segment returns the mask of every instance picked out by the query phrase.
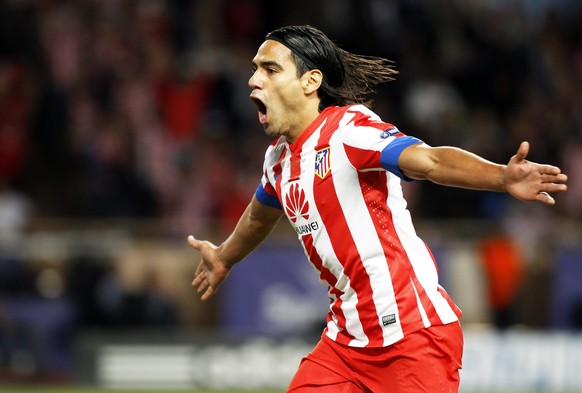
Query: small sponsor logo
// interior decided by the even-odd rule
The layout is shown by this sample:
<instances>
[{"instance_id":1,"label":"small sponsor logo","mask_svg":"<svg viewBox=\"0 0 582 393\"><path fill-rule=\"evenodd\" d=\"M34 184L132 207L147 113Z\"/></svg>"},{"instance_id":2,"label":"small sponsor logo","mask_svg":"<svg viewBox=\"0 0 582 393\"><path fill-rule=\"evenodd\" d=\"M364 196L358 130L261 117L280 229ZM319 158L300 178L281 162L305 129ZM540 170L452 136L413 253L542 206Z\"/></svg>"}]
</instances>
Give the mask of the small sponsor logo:
<instances>
[{"instance_id":1,"label":"small sponsor logo","mask_svg":"<svg viewBox=\"0 0 582 393\"><path fill-rule=\"evenodd\" d=\"M383 326L388 326L388 325L396 323L396 318L395 314L390 314L388 315L382 316L382 322Z\"/></svg>"},{"instance_id":2,"label":"small sponsor logo","mask_svg":"<svg viewBox=\"0 0 582 393\"><path fill-rule=\"evenodd\" d=\"M380 134L380 138L382 139L386 139L391 136L393 136L401 132L395 127L384 131Z\"/></svg>"}]
</instances>

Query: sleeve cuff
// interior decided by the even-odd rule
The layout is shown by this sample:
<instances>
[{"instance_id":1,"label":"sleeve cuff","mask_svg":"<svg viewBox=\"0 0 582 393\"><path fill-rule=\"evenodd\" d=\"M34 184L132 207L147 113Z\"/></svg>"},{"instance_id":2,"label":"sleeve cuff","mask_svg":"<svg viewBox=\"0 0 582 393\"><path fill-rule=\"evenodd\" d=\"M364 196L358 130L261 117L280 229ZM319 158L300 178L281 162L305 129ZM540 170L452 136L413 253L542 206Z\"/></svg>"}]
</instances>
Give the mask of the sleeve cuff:
<instances>
[{"instance_id":1,"label":"sleeve cuff","mask_svg":"<svg viewBox=\"0 0 582 393\"><path fill-rule=\"evenodd\" d=\"M262 204L275 208L279 209L283 209L277 196L275 196L268 193L261 184L257 187L255 194L256 199Z\"/></svg>"},{"instance_id":2,"label":"sleeve cuff","mask_svg":"<svg viewBox=\"0 0 582 393\"><path fill-rule=\"evenodd\" d=\"M400 170L398 166L398 159L401 153L405 148L414 144L423 142L417 138L409 136L404 136L397 138L384 148L381 154L380 160L383 168L387 170L396 175L402 179L406 181L412 181L413 179L406 177Z\"/></svg>"}]
</instances>

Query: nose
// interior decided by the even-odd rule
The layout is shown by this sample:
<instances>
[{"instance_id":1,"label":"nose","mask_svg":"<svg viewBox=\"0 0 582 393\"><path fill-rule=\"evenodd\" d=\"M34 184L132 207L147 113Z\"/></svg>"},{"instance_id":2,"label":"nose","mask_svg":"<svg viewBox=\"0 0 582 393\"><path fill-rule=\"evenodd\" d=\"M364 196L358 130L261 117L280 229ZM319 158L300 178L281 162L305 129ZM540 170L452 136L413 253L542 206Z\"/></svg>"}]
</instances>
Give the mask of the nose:
<instances>
[{"instance_id":1,"label":"nose","mask_svg":"<svg viewBox=\"0 0 582 393\"><path fill-rule=\"evenodd\" d=\"M254 71L248 81L248 86L252 89L260 88L261 87L257 70L257 71Z\"/></svg>"}]
</instances>

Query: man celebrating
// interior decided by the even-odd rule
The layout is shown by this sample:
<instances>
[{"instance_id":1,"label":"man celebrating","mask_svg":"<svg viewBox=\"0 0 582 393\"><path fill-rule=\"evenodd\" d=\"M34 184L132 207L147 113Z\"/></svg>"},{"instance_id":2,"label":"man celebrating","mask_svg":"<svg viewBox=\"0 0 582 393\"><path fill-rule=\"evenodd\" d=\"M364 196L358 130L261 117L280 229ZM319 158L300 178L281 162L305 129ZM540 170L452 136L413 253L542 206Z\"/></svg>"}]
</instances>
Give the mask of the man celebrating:
<instances>
[{"instance_id":1,"label":"man celebrating","mask_svg":"<svg viewBox=\"0 0 582 393\"><path fill-rule=\"evenodd\" d=\"M252 61L254 72L249 81L250 97L257 105L259 121L267 134L276 138L265 154L264 171L260 185L231 235L219 246L190 236L187 241L203 255L192 284L205 300L215 293L234 265L254 250L271 232L284 213L294 228L309 260L329 288L330 310L327 317L327 325L317 346L302 362L287 392L411 392L458 392L463 342L459 319L462 313L438 283L436 264L429 249L416 234L401 188L401 180L425 179L446 186L505 192L523 201L538 201L550 205L555 203L549 193L566 190L567 177L556 167L526 161L530 145L524 141L507 165L495 164L464 150L452 147L431 147L414 137L405 135L393 125L383 121L366 106L375 86L391 80L396 72L388 60L352 54L338 47L320 31L309 26L289 26L269 33Z\"/></svg>"}]
</instances>

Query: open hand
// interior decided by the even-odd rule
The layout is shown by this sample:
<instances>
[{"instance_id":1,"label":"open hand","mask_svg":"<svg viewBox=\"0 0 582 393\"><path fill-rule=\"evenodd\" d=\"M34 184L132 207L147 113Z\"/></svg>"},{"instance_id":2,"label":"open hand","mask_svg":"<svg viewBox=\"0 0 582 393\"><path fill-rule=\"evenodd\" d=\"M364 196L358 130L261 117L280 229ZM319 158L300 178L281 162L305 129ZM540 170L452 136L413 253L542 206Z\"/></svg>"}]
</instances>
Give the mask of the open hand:
<instances>
[{"instance_id":1,"label":"open hand","mask_svg":"<svg viewBox=\"0 0 582 393\"><path fill-rule=\"evenodd\" d=\"M188 236L188 241L189 245L197 250L202 254L202 258L196 270L194 279L192 285L201 296L201 300L205 301L215 294L221 284L229 274L230 270L220 259L218 247L209 242L196 239L192 236Z\"/></svg>"},{"instance_id":2,"label":"open hand","mask_svg":"<svg viewBox=\"0 0 582 393\"><path fill-rule=\"evenodd\" d=\"M567 191L567 176L556 166L540 164L528 161L526 157L529 151L529 142L522 142L519 147L517 153L512 157L507 166L504 177L507 192L519 200L530 201L538 201L550 205L555 205L555 200L549 193Z\"/></svg>"}]
</instances>

